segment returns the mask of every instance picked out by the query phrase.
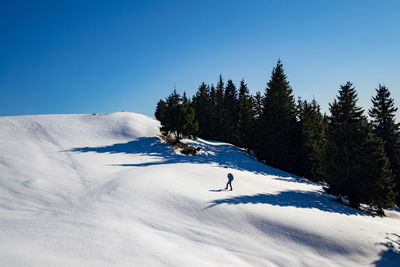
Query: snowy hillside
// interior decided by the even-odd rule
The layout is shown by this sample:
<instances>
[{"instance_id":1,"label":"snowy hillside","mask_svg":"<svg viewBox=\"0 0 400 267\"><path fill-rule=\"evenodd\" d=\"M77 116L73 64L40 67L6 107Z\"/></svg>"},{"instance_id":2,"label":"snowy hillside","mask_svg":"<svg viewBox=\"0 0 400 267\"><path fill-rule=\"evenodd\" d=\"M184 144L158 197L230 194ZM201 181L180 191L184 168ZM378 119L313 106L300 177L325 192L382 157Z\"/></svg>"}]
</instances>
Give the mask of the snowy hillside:
<instances>
[{"instance_id":1,"label":"snowy hillside","mask_svg":"<svg viewBox=\"0 0 400 267\"><path fill-rule=\"evenodd\" d=\"M144 115L121 112L110 114L80 115L55 115L0 117L0 266L375 266L400 266L400 211L387 211L388 217L382 218L370 215L339 204L323 193L322 186L261 164L229 144L200 140L192 141L203 149L198 156L183 156L158 139L158 122ZM224 191L228 171L235 176L233 191Z\"/></svg>"}]
</instances>

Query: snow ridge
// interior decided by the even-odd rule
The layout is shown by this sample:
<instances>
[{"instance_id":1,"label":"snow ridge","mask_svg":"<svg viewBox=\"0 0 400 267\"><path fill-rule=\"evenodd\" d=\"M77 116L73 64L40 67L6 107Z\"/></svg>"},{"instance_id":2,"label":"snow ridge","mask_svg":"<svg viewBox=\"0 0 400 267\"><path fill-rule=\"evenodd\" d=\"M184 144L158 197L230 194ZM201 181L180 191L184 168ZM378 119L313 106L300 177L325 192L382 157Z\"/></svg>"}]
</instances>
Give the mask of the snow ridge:
<instances>
[{"instance_id":1,"label":"snow ridge","mask_svg":"<svg viewBox=\"0 0 400 267\"><path fill-rule=\"evenodd\" d=\"M197 156L184 156L159 139L159 121L137 113L119 112L109 114L49 115L0 117L0 266L257 266L394 266L400 262L400 212L395 210L387 211L388 217L383 218L364 213L339 204L323 192L321 185L270 167L254 160L243 151L229 144L198 139L184 141L203 148ZM228 171L234 174L233 191L224 191Z\"/></svg>"}]
</instances>

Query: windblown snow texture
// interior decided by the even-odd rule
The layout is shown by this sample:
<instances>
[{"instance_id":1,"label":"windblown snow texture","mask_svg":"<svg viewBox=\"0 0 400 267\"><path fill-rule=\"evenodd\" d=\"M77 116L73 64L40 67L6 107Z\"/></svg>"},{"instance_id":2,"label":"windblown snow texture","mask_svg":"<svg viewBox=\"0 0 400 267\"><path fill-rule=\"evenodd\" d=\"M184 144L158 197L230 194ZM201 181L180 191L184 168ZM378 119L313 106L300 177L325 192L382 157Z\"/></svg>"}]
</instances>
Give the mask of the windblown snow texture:
<instances>
[{"instance_id":1,"label":"windblown snow texture","mask_svg":"<svg viewBox=\"0 0 400 267\"><path fill-rule=\"evenodd\" d=\"M383 218L364 213L339 204L323 192L321 185L266 166L254 160L241 150L229 144L204 140L186 141L202 148L200 154L186 157L157 138L159 122L140 114L121 112L110 114L78 115L53 115L0 117L0 266L369 266L400 266L400 212L393 210L387 211L388 217ZM229 171L236 177L233 183L234 191L223 191Z\"/></svg>"}]
</instances>

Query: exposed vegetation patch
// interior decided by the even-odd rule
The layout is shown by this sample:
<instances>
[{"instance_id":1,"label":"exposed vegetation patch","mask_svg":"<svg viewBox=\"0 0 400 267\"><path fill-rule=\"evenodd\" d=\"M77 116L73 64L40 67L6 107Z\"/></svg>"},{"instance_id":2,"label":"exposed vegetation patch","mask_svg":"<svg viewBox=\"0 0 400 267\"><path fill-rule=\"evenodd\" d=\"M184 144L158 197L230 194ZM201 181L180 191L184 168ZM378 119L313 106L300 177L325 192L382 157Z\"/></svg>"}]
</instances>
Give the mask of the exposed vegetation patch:
<instances>
[{"instance_id":1,"label":"exposed vegetation patch","mask_svg":"<svg viewBox=\"0 0 400 267\"><path fill-rule=\"evenodd\" d=\"M160 135L161 139L170 144L174 147L180 149L181 149L181 153L187 155L194 155L199 151L202 149L199 147L192 146L182 142L179 140L170 136L166 135Z\"/></svg>"}]
</instances>

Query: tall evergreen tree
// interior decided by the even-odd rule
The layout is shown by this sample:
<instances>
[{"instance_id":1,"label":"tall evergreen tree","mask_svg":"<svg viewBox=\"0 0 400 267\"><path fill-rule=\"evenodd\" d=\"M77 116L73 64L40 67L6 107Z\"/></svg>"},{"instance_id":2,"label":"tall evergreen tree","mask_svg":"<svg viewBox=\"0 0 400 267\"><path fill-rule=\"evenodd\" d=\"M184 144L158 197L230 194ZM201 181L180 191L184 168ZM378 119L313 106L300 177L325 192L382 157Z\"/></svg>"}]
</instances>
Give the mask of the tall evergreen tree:
<instances>
[{"instance_id":1,"label":"tall evergreen tree","mask_svg":"<svg viewBox=\"0 0 400 267\"><path fill-rule=\"evenodd\" d=\"M288 171L293 171L297 158L297 153L298 137L296 123L296 107L291 88L284 72L280 59L272 72L271 78L267 85L264 100L262 114L259 123L259 130L261 135L259 138L256 153L258 157L266 161L267 164Z\"/></svg>"},{"instance_id":2,"label":"tall evergreen tree","mask_svg":"<svg viewBox=\"0 0 400 267\"><path fill-rule=\"evenodd\" d=\"M350 201L352 205L358 207L360 200L359 195L353 194L355 187L359 188L362 181L358 181L358 174L360 163L360 155L364 141L366 136L365 129L366 118L364 117L362 108L357 106L357 94L352 84L349 82L341 86L338 96L330 106L330 111L331 115L328 119L328 123L327 132L324 169L325 177L330 187L332 193L351 196Z\"/></svg>"},{"instance_id":3,"label":"tall evergreen tree","mask_svg":"<svg viewBox=\"0 0 400 267\"><path fill-rule=\"evenodd\" d=\"M257 95L253 96L254 107L253 105L254 111L254 115L257 120L261 117L263 110L263 106L264 100L263 96L260 92L256 92L256 94Z\"/></svg>"},{"instance_id":4,"label":"tall evergreen tree","mask_svg":"<svg viewBox=\"0 0 400 267\"><path fill-rule=\"evenodd\" d=\"M195 110L195 116L199 126L199 136L203 138L207 139L211 138L210 131L211 115L210 110L211 112L211 107L210 90L208 85L203 82L198 89L195 95L192 100L192 105Z\"/></svg>"},{"instance_id":5,"label":"tall evergreen tree","mask_svg":"<svg viewBox=\"0 0 400 267\"><path fill-rule=\"evenodd\" d=\"M322 164L321 159L325 137L325 124L323 116L320 111L320 107L315 99L311 102L303 101L299 98L298 105L298 122L300 130L301 157L299 158L298 171L299 174L315 181L321 180L322 176Z\"/></svg>"},{"instance_id":6,"label":"tall evergreen tree","mask_svg":"<svg viewBox=\"0 0 400 267\"><path fill-rule=\"evenodd\" d=\"M223 127L224 135L224 141L236 144L237 142L237 132L238 110L237 90L232 80L228 80L225 90L224 99L223 103L224 103L223 113L224 121Z\"/></svg>"},{"instance_id":7,"label":"tall evergreen tree","mask_svg":"<svg viewBox=\"0 0 400 267\"><path fill-rule=\"evenodd\" d=\"M167 112L166 111L166 103L165 101L161 99L157 104L155 114L156 119L160 121L166 121Z\"/></svg>"},{"instance_id":8,"label":"tall evergreen tree","mask_svg":"<svg viewBox=\"0 0 400 267\"><path fill-rule=\"evenodd\" d=\"M217 107L216 106L216 90L213 84L212 84L210 88L210 101L209 105L210 121L209 123L210 139L217 139L218 127L218 118L219 114L216 111Z\"/></svg>"},{"instance_id":9,"label":"tall evergreen tree","mask_svg":"<svg viewBox=\"0 0 400 267\"><path fill-rule=\"evenodd\" d=\"M387 87L380 85L376 92L376 96L372 98L373 107L368 111L372 119L373 131L376 136L381 138L384 142L384 149L389 159L391 168L395 176L396 190L399 194L395 202L400 206L400 133L399 124L395 122L395 114L397 109L394 105L394 100L390 96L390 92Z\"/></svg>"},{"instance_id":10,"label":"tall evergreen tree","mask_svg":"<svg viewBox=\"0 0 400 267\"><path fill-rule=\"evenodd\" d=\"M195 116L195 110L192 106L189 99L187 97L185 91L184 94L182 98L182 102L180 106L181 110L181 113L183 117L181 120L182 120L182 133L183 137L195 138L198 136L199 126Z\"/></svg>"},{"instance_id":11,"label":"tall evergreen tree","mask_svg":"<svg viewBox=\"0 0 400 267\"><path fill-rule=\"evenodd\" d=\"M172 94L167 97L165 101L161 100L158 102L157 107L155 114L156 118L161 122L161 133L165 135L174 134L176 141L178 141L183 137L196 137L198 128L197 123L194 116L194 109L190 107L189 101L185 93L183 98L174 90Z\"/></svg>"},{"instance_id":12,"label":"tall evergreen tree","mask_svg":"<svg viewBox=\"0 0 400 267\"><path fill-rule=\"evenodd\" d=\"M249 148L252 142L252 138L251 133L254 126L254 111L252 99L246 84L243 79L240 84L238 103L239 103L238 118L238 123L237 127L238 131L238 143L240 146Z\"/></svg>"},{"instance_id":13,"label":"tall evergreen tree","mask_svg":"<svg viewBox=\"0 0 400 267\"><path fill-rule=\"evenodd\" d=\"M358 207L361 202L377 205L380 209L392 205L395 194L393 191L393 177L386 154L383 148L383 144L380 138L372 136L372 128L363 114L362 108L357 106L357 94L352 84L348 82L339 89L339 95L330 106L331 115L328 120L325 156L326 161L324 165L325 177L329 184L330 190L334 193L348 196L351 206Z\"/></svg>"},{"instance_id":14,"label":"tall evergreen tree","mask_svg":"<svg viewBox=\"0 0 400 267\"><path fill-rule=\"evenodd\" d=\"M385 208L393 207L396 195L394 189L395 185L394 180L394 176L390 167L389 160L384 150L384 143L382 139L372 134L372 128L369 124L367 129L368 133L363 145L362 152L361 150L359 169L357 175L358 180L362 181L359 186L353 188L360 197L360 200L366 203L378 207L379 213L384 214L382 209Z\"/></svg>"},{"instance_id":15,"label":"tall evergreen tree","mask_svg":"<svg viewBox=\"0 0 400 267\"><path fill-rule=\"evenodd\" d=\"M180 126L181 122L179 121L181 117L180 112L179 104L181 99L178 93L174 90L172 94L167 97L165 101L160 100L159 105L160 105L160 109L156 111L156 118L158 117L161 123L161 129L162 134L167 135L171 133L175 134L176 138L179 139L180 135ZM157 115L157 111L159 111L158 113Z\"/></svg>"},{"instance_id":16,"label":"tall evergreen tree","mask_svg":"<svg viewBox=\"0 0 400 267\"><path fill-rule=\"evenodd\" d=\"M224 106L224 100L225 90L224 83L222 79L222 76L220 74L219 79L219 80L217 84L215 96L215 113L218 114L218 115L215 122L216 126L216 130L217 130L215 138L217 140L223 140L224 138L224 127L225 121L224 123L225 116L222 115L225 113Z\"/></svg>"},{"instance_id":17,"label":"tall evergreen tree","mask_svg":"<svg viewBox=\"0 0 400 267\"><path fill-rule=\"evenodd\" d=\"M260 119L262 116L264 99L262 94L260 92L256 92L256 96L251 96L252 105L253 107L252 114L253 112L253 125L251 128L250 136L249 137L251 141L248 146L252 153L255 152L255 148L260 144L261 144L260 140L261 140L265 137L262 133L262 130L260 126L261 125L261 121Z\"/></svg>"}]
</instances>

